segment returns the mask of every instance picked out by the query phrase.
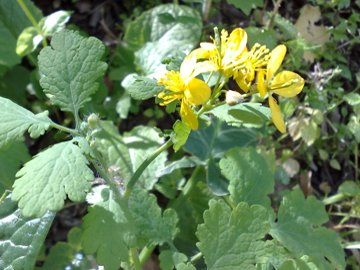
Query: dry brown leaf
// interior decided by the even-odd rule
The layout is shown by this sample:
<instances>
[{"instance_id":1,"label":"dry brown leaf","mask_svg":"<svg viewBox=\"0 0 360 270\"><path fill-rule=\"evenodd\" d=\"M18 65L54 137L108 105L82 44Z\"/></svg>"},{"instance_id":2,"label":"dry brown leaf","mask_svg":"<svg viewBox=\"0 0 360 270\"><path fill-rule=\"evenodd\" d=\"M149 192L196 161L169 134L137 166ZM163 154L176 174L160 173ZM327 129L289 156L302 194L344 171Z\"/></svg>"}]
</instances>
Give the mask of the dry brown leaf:
<instances>
[{"instance_id":1,"label":"dry brown leaf","mask_svg":"<svg viewBox=\"0 0 360 270\"><path fill-rule=\"evenodd\" d=\"M321 45L325 43L329 40L329 35L326 30L326 27L322 25L315 25L321 18L321 14L319 6L314 6L307 4L301 8L300 13L295 25L300 34L309 44L314 45ZM315 57L315 56L312 52L306 51L303 56L306 61L313 62Z\"/></svg>"}]
</instances>

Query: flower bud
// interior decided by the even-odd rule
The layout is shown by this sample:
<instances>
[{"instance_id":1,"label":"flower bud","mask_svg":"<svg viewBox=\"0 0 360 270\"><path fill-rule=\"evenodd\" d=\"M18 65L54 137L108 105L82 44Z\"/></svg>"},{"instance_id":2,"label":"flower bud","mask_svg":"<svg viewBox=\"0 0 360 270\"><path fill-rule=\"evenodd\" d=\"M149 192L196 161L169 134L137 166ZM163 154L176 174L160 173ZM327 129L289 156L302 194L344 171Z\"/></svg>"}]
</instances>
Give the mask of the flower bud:
<instances>
[{"instance_id":1,"label":"flower bud","mask_svg":"<svg viewBox=\"0 0 360 270\"><path fill-rule=\"evenodd\" d=\"M91 129L94 129L98 127L98 124L100 120L98 115L93 113L91 114L90 114L87 120L88 124Z\"/></svg>"},{"instance_id":2,"label":"flower bud","mask_svg":"<svg viewBox=\"0 0 360 270\"><path fill-rule=\"evenodd\" d=\"M228 105L235 105L243 101L243 98L241 94L235 91L229 90L226 92L226 96L225 100Z\"/></svg>"}]
</instances>

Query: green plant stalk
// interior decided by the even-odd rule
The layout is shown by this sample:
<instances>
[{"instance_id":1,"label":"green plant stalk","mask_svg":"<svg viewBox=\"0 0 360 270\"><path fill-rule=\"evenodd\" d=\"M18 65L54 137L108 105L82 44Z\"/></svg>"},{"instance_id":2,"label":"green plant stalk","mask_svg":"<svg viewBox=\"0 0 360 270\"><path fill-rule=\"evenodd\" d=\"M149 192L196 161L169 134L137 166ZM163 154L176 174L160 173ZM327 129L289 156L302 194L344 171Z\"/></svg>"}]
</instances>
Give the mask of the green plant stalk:
<instances>
[{"instance_id":1,"label":"green plant stalk","mask_svg":"<svg viewBox=\"0 0 360 270\"><path fill-rule=\"evenodd\" d=\"M213 0L205 0L203 3L202 11L203 13L203 21L206 22L208 21L210 9L211 9L212 1Z\"/></svg>"},{"instance_id":2,"label":"green plant stalk","mask_svg":"<svg viewBox=\"0 0 360 270\"><path fill-rule=\"evenodd\" d=\"M152 253L156 246L154 245L148 245L150 246L145 246L141 251L139 256L140 264L143 268L143 266L146 262Z\"/></svg>"},{"instance_id":3,"label":"green plant stalk","mask_svg":"<svg viewBox=\"0 0 360 270\"><path fill-rule=\"evenodd\" d=\"M191 257L190 260L192 263L193 263L202 258L203 256L204 255L200 252L198 252L198 253Z\"/></svg>"},{"instance_id":4,"label":"green plant stalk","mask_svg":"<svg viewBox=\"0 0 360 270\"><path fill-rule=\"evenodd\" d=\"M358 145L359 144L355 143L354 153L355 159L354 161L355 165L355 181L356 183L359 179L358 178L358 172L359 168L358 163L358 157L359 153L358 152Z\"/></svg>"},{"instance_id":5,"label":"green plant stalk","mask_svg":"<svg viewBox=\"0 0 360 270\"><path fill-rule=\"evenodd\" d=\"M51 122L50 125L51 127L67 133L69 133L76 136L79 136L80 134L77 130L68 128L66 127L53 122Z\"/></svg>"},{"instance_id":6,"label":"green plant stalk","mask_svg":"<svg viewBox=\"0 0 360 270\"><path fill-rule=\"evenodd\" d=\"M136 183L139 179L141 175L154 159L164 151L174 144L170 138L168 141L156 150L148 157L147 157L135 172L132 176L127 184L125 194L125 198L128 199L132 191L132 190Z\"/></svg>"},{"instance_id":7,"label":"green plant stalk","mask_svg":"<svg viewBox=\"0 0 360 270\"><path fill-rule=\"evenodd\" d=\"M270 30L272 29L275 18L275 16L276 16L281 5L282 0L277 0L274 6L274 7L271 17L267 26L267 29Z\"/></svg>"},{"instance_id":8,"label":"green plant stalk","mask_svg":"<svg viewBox=\"0 0 360 270\"><path fill-rule=\"evenodd\" d=\"M48 45L46 39L43 34L42 30L39 27L38 23L34 17L31 12L23 1L24 0L17 0L17 1L21 8L24 12L27 17L30 21L39 34L43 37L42 41L43 47L46 47Z\"/></svg>"},{"instance_id":9,"label":"green plant stalk","mask_svg":"<svg viewBox=\"0 0 360 270\"><path fill-rule=\"evenodd\" d=\"M130 253L133 264L135 270L142 270L142 269L139 259L138 253L136 249L137 248L131 248L130 251Z\"/></svg>"},{"instance_id":10,"label":"green plant stalk","mask_svg":"<svg viewBox=\"0 0 360 270\"><path fill-rule=\"evenodd\" d=\"M339 193L324 199L323 202L326 205L333 204L343 200L348 197L345 194L341 193Z\"/></svg>"}]
</instances>

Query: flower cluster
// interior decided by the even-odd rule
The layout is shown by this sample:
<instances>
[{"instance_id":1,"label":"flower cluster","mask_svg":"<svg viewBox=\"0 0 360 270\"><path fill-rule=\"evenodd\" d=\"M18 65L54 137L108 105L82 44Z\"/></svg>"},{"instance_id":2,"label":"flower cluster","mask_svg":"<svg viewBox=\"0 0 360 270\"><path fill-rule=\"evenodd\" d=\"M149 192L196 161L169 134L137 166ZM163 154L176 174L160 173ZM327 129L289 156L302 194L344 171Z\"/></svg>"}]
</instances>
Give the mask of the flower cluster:
<instances>
[{"instance_id":1,"label":"flower cluster","mask_svg":"<svg viewBox=\"0 0 360 270\"><path fill-rule=\"evenodd\" d=\"M273 96L275 94L285 97L293 97L301 92L305 82L301 76L293 72L285 70L280 72L277 72L281 65L286 53L286 49L285 45L279 45L271 51L263 45L257 43L250 49L247 48L247 33L242 28L237 28L229 34L226 30L222 30L220 35L215 27L215 36L211 42L200 43L200 47L194 50L186 56L180 67L180 71L170 71L157 82L165 87L165 91L159 93L158 97L162 100L160 105L166 105L176 100L180 101L180 114L183 122L194 130L198 128L198 120L199 112L196 114L194 110L198 105L206 105L206 110L211 110L212 106L216 106L217 99L223 90L223 88L228 79L232 78L245 93L249 94L258 93L263 98L268 97L273 122L280 132L285 132L286 128L281 112L276 100ZM207 83L196 77L202 73L210 73L210 76L216 72L218 72L220 78L212 90Z\"/></svg>"}]
</instances>

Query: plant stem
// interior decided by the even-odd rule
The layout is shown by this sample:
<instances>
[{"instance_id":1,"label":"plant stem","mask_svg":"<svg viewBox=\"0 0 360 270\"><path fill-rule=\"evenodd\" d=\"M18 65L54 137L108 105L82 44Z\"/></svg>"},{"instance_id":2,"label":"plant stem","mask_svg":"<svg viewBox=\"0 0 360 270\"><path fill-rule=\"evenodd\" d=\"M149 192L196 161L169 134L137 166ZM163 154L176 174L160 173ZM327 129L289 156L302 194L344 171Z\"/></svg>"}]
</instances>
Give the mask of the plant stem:
<instances>
[{"instance_id":1,"label":"plant stem","mask_svg":"<svg viewBox=\"0 0 360 270\"><path fill-rule=\"evenodd\" d=\"M339 193L324 199L323 202L326 205L333 204L340 201L344 200L347 196L342 193Z\"/></svg>"},{"instance_id":2,"label":"plant stem","mask_svg":"<svg viewBox=\"0 0 360 270\"><path fill-rule=\"evenodd\" d=\"M202 10L203 14L203 21L206 22L208 21L210 9L211 9L212 1L213 0L205 0L203 4Z\"/></svg>"},{"instance_id":3,"label":"plant stem","mask_svg":"<svg viewBox=\"0 0 360 270\"><path fill-rule=\"evenodd\" d=\"M359 179L358 178L358 172L359 168L358 163L358 157L359 153L358 152L358 145L359 144L355 143L354 153L355 159L354 161L355 165L355 181L356 183Z\"/></svg>"},{"instance_id":4,"label":"plant stem","mask_svg":"<svg viewBox=\"0 0 360 270\"><path fill-rule=\"evenodd\" d=\"M192 263L202 258L203 254L200 252L198 252L198 253L191 257L190 260Z\"/></svg>"},{"instance_id":5,"label":"plant stem","mask_svg":"<svg viewBox=\"0 0 360 270\"><path fill-rule=\"evenodd\" d=\"M134 186L139 179L141 175L154 159L164 151L170 147L173 143L171 139L168 140L168 141L156 150L148 157L147 157L135 172L132 176L127 184L125 194L125 198L129 198L130 195Z\"/></svg>"},{"instance_id":6,"label":"plant stem","mask_svg":"<svg viewBox=\"0 0 360 270\"><path fill-rule=\"evenodd\" d=\"M23 1L24 0L17 0L18 3L25 14L32 24L39 34L43 37L42 41L43 47L45 47L47 46L47 42L45 37L44 37L43 33L38 24L38 23L34 17L31 12Z\"/></svg>"},{"instance_id":7,"label":"plant stem","mask_svg":"<svg viewBox=\"0 0 360 270\"><path fill-rule=\"evenodd\" d=\"M137 248L131 248L130 251L131 257L133 262L134 268L136 270L142 270L142 268L139 260L138 253L136 249Z\"/></svg>"},{"instance_id":8,"label":"plant stem","mask_svg":"<svg viewBox=\"0 0 360 270\"><path fill-rule=\"evenodd\" d=\"M150 256L155 248L155 245L151 245L149 246L145 246L140 253L139 258L141 267L142 266L143 266Z\"/></svg>"},{"instance_id":9,"label":"plant stem","mask_svg":"<svg viewBox=\"0 0 360 270\"><path fill-rule=\"evenodd\" d=\"M180 196L178 197L169 204L169 207L176 209L179 205L183 204L187 197L196 185L196 180L197 182L198 177L202 171L203 166L197 166L194 170L191 176L185 185Z\"/></svg>"},{"instance_id":10,"label":"plant stem","mask_svg":"<svg viewBox=\"0 0 360 270\"><path fill-rule=\"evenodd\" d=\"M267 26L267 29L270 30L272 29L275 18L275 16L276 16L281 5L282 0L277 0L277 2L275 4L271 17Z\"/></svg>"},{"instance_id":11,"label":"plant stem","mask_svg":"<svg viewBox=\"0 0 360 270\"><path fill-rule=\"evenodd\" d=\"M58 124L54 122L51 122L50 126L64 132L69 133L76 136L80 135L80 134L77 130L68 128L64 126Z\"/></svg>"}]
</instances>

